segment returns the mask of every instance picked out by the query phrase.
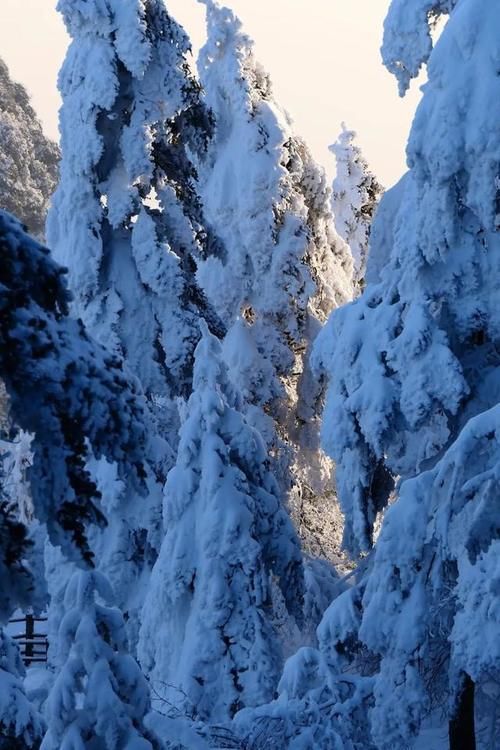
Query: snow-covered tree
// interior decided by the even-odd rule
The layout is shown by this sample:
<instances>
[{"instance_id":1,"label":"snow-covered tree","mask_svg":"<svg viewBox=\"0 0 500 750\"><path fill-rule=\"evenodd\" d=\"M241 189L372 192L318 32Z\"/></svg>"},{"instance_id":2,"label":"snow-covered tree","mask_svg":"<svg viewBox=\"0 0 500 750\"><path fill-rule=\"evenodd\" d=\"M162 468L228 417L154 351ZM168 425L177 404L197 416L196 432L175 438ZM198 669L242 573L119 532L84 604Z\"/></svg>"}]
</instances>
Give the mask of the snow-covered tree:
<instances>
[{"instance_id":1,"label":"snow-covered tree","mask_svg":"<svg viewBox=\"0 0 500 750\"><path fill-rule=\"evenodd\" d=\"M317 630L319 648L302 647L287 660L277 690L277 698L269 704L241 711L235 718L236 727L249 746L287 748L302 750L377 750L370 736L370 713L373 706L374 676L379 660L359 641L358 634L362 611L361 607L362 585L346 586L343 593L331 604Z\"/></svg>"},{"instance_id":2,"label":"snow-covered tree","mask_svg":"<svg viewBox=\"0 0 500 750\"><path fill-rule=\"evenodd\" d=\"M31 232L40 238L44 235L45 223L50 197L56 186L58 174L59 149L56 144L45 137L40 123L30 103L28 93L22 85L11 80L6 64L0 58L0 209L6 210L18 216Z\"/></svg>"},{"instance_id":3,"label":"snow-covered tree","mask_svg":"<svg viewBox=\"0 0 500 750\"><path fill-rule=\"evenodd\" d=\"M347 680L364 688L365 740L359 747L386 750L392 747L411 747L421 726L428 717L449 718L449 746L451 750L475 748L474 717L481 717L481 702L486 694L495 697L500 676L500 612L498 591L500 540L498 521L500 410L498 405L472 418L434 468L402 483L397 501L387 512L368 572L359 585L333 602L318 630L320 652L302 649L288 664L281 685L281 701L302 697L304 707L320 713L322 726L338 730L338 717L344 715L352 736L361 719L355 713L361 696L347 700L341 691ZM499 745L498 726L492 725L489 748ZM313 677L311 665L323 675L323 683ZM479 699L475 708L475 691Z\"/></svg>"},{"instance_id":4,"label":"snow-covered tree","mask_svg":"<svg viewBox=\"0 0 500 750\"><path fill-rule=\"evenodd\" d=\"M392 0L384 25L384 39L381 51L384 63L389 72L393 73L398 81L400 95L404 96L408 89L412 79L418 77L421 70L427 63L433 47L433 41L432 32L441 16L451 13L458 0L413 0L410 4L403 0Z\"/></svg>"},{"instance_id":5,"label":"snow-covered tree","mask_svg":"<svg viewBox=\"0 0 500 750\"><path fill-rule=\"evenodd\" d=\"M42 718L27 698L23 684L25 670L17 644L0 627L0 749L5 750L25 750L33 748L39 748L44 729L44 723Z\"/></svg>"},{"instance_id":6,"label":"snow-covered tree","mask_svg":"<svg viewBox=\"0 0 500 750\"><path fill-rule=\"evenodd\" d=\"M145 605L139 650L141 663L155 685L169 703L202 720L225 721L243 706L255 706L272 698L280 671L280 645L272 624L271 582L276 580L292 616L300 620L302 609L303 572L299 543L288 515L284 510L262 438L242 414L240 397L228 379L219 341L206 330L196 352L194 388L181 429L178 459L168 478L165 493L165 539L153 573Z\"/></svg>"},{"instance_id":7,"label":"snow-covered tree","mask_svg":"<svg viewBox=\"0 0 500 750\"><path fill-rule=\"evenodd\" d=\"M375 706L372 717L372 732L378 748L385 748L411 741L423 718L434 708L444 709L450 715L450 749L476 747L465 739L474 724L474 686L471 693L467 686L495 684L500 675L500 653L496 642L500 634L499 563L500 542L497 501L499 486L498 461L500 442L500 407L496 406L471 419L436 467L403 484L396 504L389 510L376 548L373 566L367 581L359 637L370 649L382 657L374 688ZM467 723L463 720L472 702L472 713ZM460 743L454 736L457 721Z\"/></svg>"},{"instance_id":8,"label":"snow-covered tree","mask_svg":"<svg viewBox=\"0 0 500 750\"><path fill-rule=\"evenodd\" d=\"M212 131L211 119L200 98L200 86L190 73L186 59L190 43L183 29L171 18L161 0L89 0L60 0L58 6L72 40L58 82L63 101L60 119L62 156L61 178L48 219L48 238L56 259L68 266L70 286L75 297L73 307L93 335L122 356L140 381L146 394L153 399L189 395L193 352L199 336L197 317L205 314L211 326L216 324L194 278L197 257L210 251L211 236L204 226L195 183L196 174L187 152L203 152Z\"/></svg>"},{"instance_id":9,"label":"snow-covered tree","mask_svg":"<svg viewBox=\"0 0 500 750\"><path fill-rule=\"evenodd\" d=\"M329 148L336 158L336 176L333 183L332 205L336 230L349 246L354 260L355 282L361 289L364 283L372 220L384 190L370 169L368 164L355 140L356 132L349 130L343 124L341 133L337 141Z\"/></svg>"},{"instance_id":10,"label":"snow-covered tree","mask_svg":"<svg viewBox=\"0 0 500 750\"><path fill-rule=\"evenodd\" d=\"M104 457L115 463L120 476L141 487L147 442L144 402L136 383L124 374L122 363L87 336L81 323L67 318L69 295L64 282L64 271L49 257L49 252L26 234L18 220L0 211L0 374L8 399L9 418L13 425L32 434L33 463L29 473L33 503L32 511L37 521L44 523L52 542L60 546L68 558L88 567L95 563L88 541L88 527L93 523L104 523L105 519L99 506L100 495L86 467L89 456ZM0 505L0 625L4 625L15 609L36 605L36 583L28 564L32 554L26 528L2 497ZM38 747L43 726L40 718L27 700L22 687L23 669L17 648L4 633L0 633L0 745L10 748Z\"/></svg>"},{"instance_id":11,"label":"snow-covered tree","mask_svg":"<svg viewBox=\"0 0 500 750\"><path fill-rule=\"evenodd\" d=\"M498 528L496 506L497 492L500 317L497 275L500 262L499 219L499 100L497 28L500 22L500 8L486 0L463 0L458 3L404 3L393 1L386 25L384 60L398 75L402 90L428 57L428 79L407 146L410 171L390 199L395 215L381 207L374 222L388 225L378 230L368 258L367 287L359 299L333 316L318 340L316 363L330 374L330 386L323 433L326 447L337 462L337 485L346 515L346 542L353 551L371 548L375 516L387 506L394 484L390 477L400 477L393 506L388 509L358 597L359 605L351 639L363 645L380 664L373 670L374 682L370 732L379 750L409 743L429 711L439 703L450 719L450 748L474 748L474 699L475 687L497 678L500 661L490 639L499 636L497 573ZM344 625L334 634L329 624L349 620L340 598L326 615L322 627L333 633L329 647L349 644ZM448 11L450 16L433 50L429 33L429 18ZM378 257L384 236L393 243Z\"/></svg>"},{"instance_id":12,"label":"snow-covered tree","mask_svg":"<svg viewBox=\"0 0 500 750\"><path fill-rule=\"evenodd\" d=\"M12 501L12 476L6 474L4 465L0 464L0 723L0 750L25 750L29 748L38 748L44 731L44 722L36 709L29 700L25 692L24 681L26 673L19 649L14 640L9 636L5 627L9 619L17 609L32 607L36 596L36 583L33 568L33 545L23 518L21 522L19 509Z\"/></svg>"},{"instance_id":13,"label":"snow-covered tree","mask_svg":"<svg viewBox=\"0 0 500 750\"><path fill-rule=\"evenodd\" d=\"M189 155L203 152L213 129L211 118L200 97L200 86L189 71L186 57L190 43L184 31L167 12L162 0L89 0L60 0L58 6L72 40L59 80L63 103L60 120L62 153L61 178L48 219L48 236L56 257L68 267L74 310L83 320L90 333L114 353L119 354L139 380L155 416L148 429L156 438L156 453L146 467L147 503L118 481L115 466L103 464L90 467L105 500L110 526L97 542L101 568L110 579L122 611L127 617L132 639L146 586L144 579L150 572L160 546L163 532L161 519L162 487L176 451L178 424L176 399L190 394L194 348L199 338L198 318L202 316L219 336L224 332L195 280L197 257L217 251L217 242L205 225L196 188L196 173Z\"/></svg>"},{"instance_id":14,"label":"snow-covered tree","mask_svg":"<svg viewBox=\"0 0 500 750\"><path fill-rule=\"evenodd\" d=\"M113 606L113 594L108 582L100 573L78 571L69 582L64 599L65 612L58 634L58 657L61 667L47 701L46 714L48 729L41 746L42 750L73 750L77 748L98 748L108 750L160 750L161 742L144 726L144 718L150 709L150 693L148 684L138 665L129 653L125 625L121 612Z\"/></svg>"},{"instance_id":15,"label":"snow-covered tree","mask_svg":"<svg viewBox=\"0 0 500 750\"><path fill-rule=\"evenodd\" d=\"M116 462L120 476L127 476L140 490L144 471L143 460L147 441L144 403L136 382L124 373L122 362L88 337L81 323L67 317L70 295L64 283L64 270L50 258L49 252L26 234L16 219L0 211L0 374L9 398L10 414L13 424L33 434L33 464L29 472L35 516L46 524L52 542L60 546L68 556L91 563L92 557L85 531L87 523L104 523L105 519L99 507L99 492L85 464L89 456L103 457Z\"/></svg>"},{"instance_id":16,"label":"snow-covered tree","mask_svg":"<svg viewBox=\"0 0 500 750\"><path fill-rule=\"evenodd\" d=\"M495 267L497 254L498 197L497 174L493 156L496 152L495 107L479 108L475 83L481 65L488 71L487 56L491 47L485 23L475 23L467 36L469 54L465 59L456 48L453 29L460 33L466 26L462 19L474 13L466 2L454 11L428 64L429 83L415 119L408 147L409 174L404 180L388 236L394 241L383 266L371 251L367 272L370 282L361 298L333 315L317 342L316 363L330 374L330 388L324 426L324 445L337 462L337 482L348 520L347 542L354 548L368 548L375 513L386 504L391 486L384 468L395 476L407 477L432 464L468 418L496 403L495 354L497 327ZM463 96L453 99L459 80ZM378 268L376 274L369 273L372 263Z\"/></svg>"},{"instance_id":17,"label":"snow-covered tree","mask_svg":"<svg viewBox=\"0 0 500 750\"><path fill-rule=\"evenodd\" d=\"M200 166L203 199L207 217L221 237L226 255L208 258L199 268L199 280L229 329L224 352L234 382L253 411L253 417L266 438L272 453L282 457L285 486L291 480L287 464L291 461L295 490L290 502L309 547L318 548L316 533L308 533L308 519L315 496L323 514L329 513L321 497L330 483L331 465L320 452L317 437L322 392L318 382L311 377L308 360L311 344L332 308L351 297L351 261L347 248L335 233L330 209L330 193L324 174L314 162L305 143L295 135L290 119L275 101L269 77L254 57L253 44L232 12L211 0L202 0L207 10L208 39L199 57L200 77L217 124L207 157ZM285 448L284 443L291 447L291 456Z\"/></svg>"}]
</instances>

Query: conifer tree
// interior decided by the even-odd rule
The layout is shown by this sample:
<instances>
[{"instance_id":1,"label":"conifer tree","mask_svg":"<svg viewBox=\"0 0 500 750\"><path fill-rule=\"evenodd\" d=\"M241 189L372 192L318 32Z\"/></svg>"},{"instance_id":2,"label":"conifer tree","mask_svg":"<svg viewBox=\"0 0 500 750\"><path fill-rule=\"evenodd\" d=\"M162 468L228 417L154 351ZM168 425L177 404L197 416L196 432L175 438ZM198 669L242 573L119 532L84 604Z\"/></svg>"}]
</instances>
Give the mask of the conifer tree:
<instances>
[{"instance_id":1,"label":"conifer tree","mask_svg":"<svg viewBox=\"0 0 500 750\"><path fill-rule=\"evenodd\" d=\"M67 317L70 296L64 283L64 271L49 257L49 252L26 234L18 221L4 212L0 213L0 375L8 398L9 416L13 426L32 433L33 463L29 475L34 518L45 525L51 541L64 551L65 558L90 569L96 562L89 541L89 525L105 523L99 492L86 467L90 457L104 457L115 463L120 478L141 487L147 446L145 404L136 383L123 373L123 364L87 336L80 322ZM26 609L37 604L36 582L29 565L36 563L26 529L2 496L0 504L0 626L4 625L16 608ZM38 747L44 726L36 711L26 698L22 685L23 670L17 646L0 630L0 745L13 750Z\"/></svg>"},{"instance_id":2,"label":"conifer tree","mask_svg":"<svg viewBox=\"0 0 500 750\"><path fill-rule=\"evenodd\" d=\"M261 437L242 414L240 397L228 380L219 342L206 331L196 351L194 386L181 430L178 459L168 478L165 491L165 539L153 573L146 601L139 650L141 663L167 701L197 718L218 722L230 719L241 707L257 705L272 698L280 670L280 645L272 624L271 581L276 579L290 612L301 623L303 576L299 543L289 517L281 505L279 493Z\"/></svg>"},{"instance_id":3,"label":"conifer tree","mask_svg":"<svg viewBox=\"0 0 500 750\"><path fill-rule=\"evenodd\" d=\"M318 341L317 359L331 374L324 430L325 442L337 462L338 487L348 520L346 541L353 551L371 548L375 515L386 507L392 488L390 475L400 477L393 503L385 514L380 535L355 592L356 608L346 608L346 595L333 603L319 630L330 637L321 643L322 658L327 661L332 650L343 653L362 648L371 655L372 707L369 713L372 741L379 750L411 743L428 713L438 706L449 720L450 750L476 749L474 701L490 677L499 673L497 648L488 640L499 633L497 585L498 527L496 516L498 445L498 355L499 323L496 272L499 263L498 162L497 42L494 30L500 22L499 7L488 2L434 3L405 3L394 0L386 23L385 60L396 71L403 91L421 63L427 62L428 82L412 128L408 148L409 171L390 203L396 214L380 210L374 223L389 222L389 230L376 233L392 238L392 247L384 249L384 264L376 256L379 246L372 246L368 264L368 285L360 298L334 315ZM434 50L430 42L430 13L448 12L450 16Z\"/></svg>"},{"instance_id":4,"label":"conifer tree","mask_svg":"<svg viewBox=\"0 0 500 750\"><path fill-rule=\"evenodd\" d=\"M286 490L294 483L291 505L309 547L318 552L318 534L309 527L310 516L328 514L323 494L329 492L331 467L319 449L318 438L322 391L307 366L311 344L332 308L346 301L352 293L350 280L351 262L346 246L335 234L330 207L330 194L323 172L316 166L305 143L295 135L288 115L276 104L269 77L254 57L253 44L232 12L211 0L201 0L207 9L208 41L200 53L199 70L208 103L215 115L216 129L206 158L200 166L205 213L224 243L225 256L208 258L199 268L199 280L229 329L225 344L225 355L234 382L249 404L252 416L267 441Z\"/></svg>"},{"instance_id":5,"label":"conifer tree","mask_svg":"<svg viewBox=\"0 0 500 750\"><path fill-rule=\"evenodd\" d=\"M358 288L362 288L365 282L366 264L372 223L375 211L382 195L383 189L369 167L367 162L355 141L356 133L347 129L344 123L337 142L329 148L336 158L336 176L333 182L332 207L337 231L349 246L354 260L355 282Z\"/></svg>"},{"instance_id":6,"label":"conifer tree","mask_svg":"<svg viewBox=\"0 0 500 750\"><path fill-rule=\"evenodd\" d=\"M49 727L41 746L41 750L72 750L76 748L101 748L105 750L160 750L162 744L144 725L144 717L150 709L149 686L138 665L129 654L125 625L120 611L113 606L113 595L108 582L97 572L79 571L70 579L65 595L65 612L58 634L58 644L60 668L47 702L46 714Z\"/></svg>"},{"instance_id":7,"label":"conifer tree","mask_svg":"<svg viewBox=\"0 0 500 750\"><path fill-rule=\"evenodd\" d=\"M72 40L59 80L63 104L60 123L62 152L61 179L48 220L48 239L56 257L69 268L70 286L75 296L74 309L94 336L123 356L151 399L189 395L193 351L199 336L197 318L202 314L216 327L209 308L194 279L197 258L208 252L212 237L203 225L195 183L196 174L187 152L202 153L212 132L211 118L200 98L200 86L190 73L186 59L190 43L184 31L167 12L162 0L113 0L82 2L60 0L58 6Z\"/></svg>"},{"instance_id":8,"label":"conifer tree","mask_svg":"<svg viewBox=\"0 0 500 750\"><path fill-rule=\"evenodd\" d=\"M48 236L56 257L69 268L70 285L74 295L73 308L94 336L122 358L139 380L154 416L147 425L156 449L146 467L147 506L138 494L118 481L115 468L102 462L91 469L106 501L109 530L95 539L103 572L110 578L119 605L127 618L130 637L135 640L146 582L162 541L162 487L176 451L178 425L177 398L187 398L191 389L193 354L199 336L198 317L204 317L213 331L222 336L222 327L195 281L197 258L219 250L215 238L205 226L196 187L196 173L189 155L203 153L212 131L212 121L186 59L190 43L184 31L167 12L162 0L89 0L60 0L58 6L72 40L59 80L63 103L60 120L62 153L61 179L48 220Z\"/></svg>"},{"instance_id":9,"label":"conifer tree","mask_svg":"<svg viewBox=\"0 0 500 750\"><path fill-rule=\"evenodd\" d=\"M146 452L145 405L136 382L124 374L122 362L90 339L79 322L67 317L70 295L64 283L64 270L51 259L47 250L23 232L21 225L10 215L0 211L0 249L2 256L0 271L0 375L6 387L12 423L33 434L33 464L30 475L35 516L46 524L51 541L61 547L68 557L92 564L93 558L85 530L87 523L104 523L105 519L99 506L99 492L86 466L89 456L106 457L116 463L119 476L126 476L142 492L144 471L143 459Z\"/></svg>"},{"instance_id":10,"label":"conifer tree","mask_svg":"<svg viewBox=\"0 0 500 750\"><path fill-rule=\"evenodd\" d=\"M442 35L429 68L431 82L415 118L408 147L409 175L405 180L390 234L394 242L383 267L373 256L378 272L360 299L334 314L318 340L316 362L331 378L323 431L325 447L337 464L337 487L347 515L347 543L353 550L370 547L373 522L389 498L392 487L389 475L407 478L436 461L440 452L458 433L469 417L494 404L495 391L486 387L492 371L496 313L492 301L496 296L489 267L495 256L495 234L497 218L495 170L483 152L484 137L493 127L485 115L466 132L460 103L452 104L443 91L455 91L456 61L449 35ZM472 103L475 56L470 68L461 60L460 73L466 83L468 100ZM459 156L452 146L460 141L475 157ZM406 16L401 38L410 44L418 35L406 37ZM436 84L439 74L444 78L443 90ZM477 40L473 49L478 56L481 43Z\"/></svg>"}]
</instances>

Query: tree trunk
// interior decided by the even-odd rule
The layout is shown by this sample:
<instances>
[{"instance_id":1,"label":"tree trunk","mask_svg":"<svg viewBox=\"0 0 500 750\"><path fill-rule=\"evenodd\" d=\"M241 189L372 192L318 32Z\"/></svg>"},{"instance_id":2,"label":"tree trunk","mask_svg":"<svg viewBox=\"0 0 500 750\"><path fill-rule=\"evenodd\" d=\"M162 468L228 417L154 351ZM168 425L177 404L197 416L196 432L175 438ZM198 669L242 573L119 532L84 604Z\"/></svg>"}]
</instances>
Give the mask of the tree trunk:
<instances>
[{"instance_id":1,"label":"tree trunk","mask_svg":"<svg viewBox=\"0 0 500 750\"><path fill-rule=\"evenodd\" d=\"M455 709L455 712L449 723L449 746L450 750L476 750L474 709L475 687L474 683L468 675L464 675L463 683L460 692Z\"/></svg>"}]
</instances>

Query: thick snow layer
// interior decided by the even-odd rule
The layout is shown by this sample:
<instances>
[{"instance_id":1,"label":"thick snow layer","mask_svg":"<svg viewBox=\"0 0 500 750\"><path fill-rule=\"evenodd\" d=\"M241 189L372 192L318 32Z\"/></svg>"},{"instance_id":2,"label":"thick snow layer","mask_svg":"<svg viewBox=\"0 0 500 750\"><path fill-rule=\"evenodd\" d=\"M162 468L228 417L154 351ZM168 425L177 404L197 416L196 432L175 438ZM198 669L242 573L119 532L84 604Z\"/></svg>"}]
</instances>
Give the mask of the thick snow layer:
<instances>
[{"instance_id":1,"label":"thick snow layer","mask_svg":"<svg viewBox=\"0 0 500 750\"><path fill-rule=\"evenodd\" d=\"M412 78L416 78L422 66L426 64L432 51L432 28L442 14L447 14L456 6L457 0L413 0L409 3L405 0L392 0L384 26L384 42L382 48L382 55L384 63L390 72L394 74L398 80L400 94L404 96L409 86Z\"/></svg>"}]
</instances>

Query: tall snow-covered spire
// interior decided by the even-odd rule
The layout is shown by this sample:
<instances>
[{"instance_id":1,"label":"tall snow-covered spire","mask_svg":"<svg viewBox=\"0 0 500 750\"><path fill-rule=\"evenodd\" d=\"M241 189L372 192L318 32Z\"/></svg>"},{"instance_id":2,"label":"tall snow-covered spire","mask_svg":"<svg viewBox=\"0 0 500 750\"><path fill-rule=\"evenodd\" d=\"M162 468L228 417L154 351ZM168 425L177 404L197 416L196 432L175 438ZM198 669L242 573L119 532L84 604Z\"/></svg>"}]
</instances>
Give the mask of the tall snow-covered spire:
<instances>
[{"instance_id":1,"label":"tall snow-covered spire","mask_svg":"<svg viewBox=\"0 0 500 750\"><path fill-rule=\"evenodd\" d=\"M329 147L336 160L336 176L333 183L332 205L336 230L349 246L354 260L355 280L358 286L363 286L365 275L372 220L383 191L383 189L374 175L356 142L356 133L348 129L343 122L341 132L337 141Z\"/></svg>"},{"instance_id":2,"label":"tall snow-covered spire","mask_svg":"<svg viewBox=\"0 0 500 750\"><path fill-rule=\"evenodd\" d=\"M275 440L270 450L288 460L275 434L292 445L293 479L295 488L292 504L300 516L314 495L321 496L331 471L318 447L318 419L322 390L310 375L308 360L311 343L331 310L352 295L350 254L334 230L330 204L330 193L324 174L314 162L305 143L295 135L290 119L275 101L269 77L255 58L253 44L233 12L212 0L200 0L206 7L208 39L199 56L199 74L216 121L215 134L200 170L204 206L207 216L222 238L227 254L222 258L210 258L200 266L199 280L230 330L224 347L234 380L255 410L267 411L261 418L262 432L269 434L269 414L274 421ZM307 535L307 518L296 519ZM255 352L253 367L247 366L250 351ZM290 469L284 468L284 476L291 481Z\"/></svg>"}]
</instances>

